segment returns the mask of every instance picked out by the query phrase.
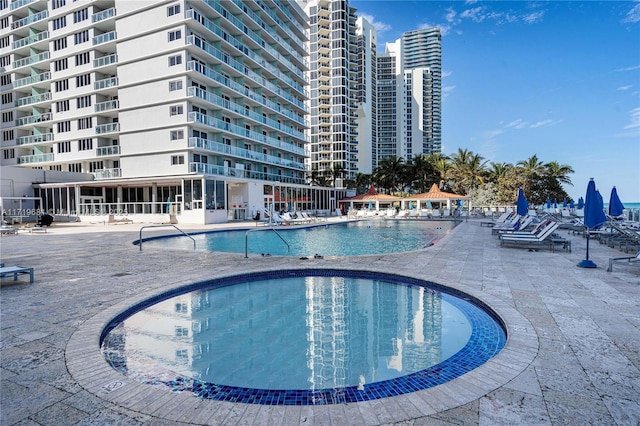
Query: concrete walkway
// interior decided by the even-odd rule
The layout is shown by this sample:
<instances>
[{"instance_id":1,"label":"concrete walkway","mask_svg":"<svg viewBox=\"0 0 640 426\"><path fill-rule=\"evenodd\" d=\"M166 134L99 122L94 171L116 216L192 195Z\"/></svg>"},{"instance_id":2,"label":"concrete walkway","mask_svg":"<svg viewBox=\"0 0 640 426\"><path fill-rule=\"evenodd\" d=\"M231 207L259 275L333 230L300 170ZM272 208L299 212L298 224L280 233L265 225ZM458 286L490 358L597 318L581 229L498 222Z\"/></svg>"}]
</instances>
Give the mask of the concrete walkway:
<instances>
[{"instance_id":1,"label":"concrete walkway","mask_svg":"<svg viewBox=\"0 0 640 426\"><path fill-rule=\"evenodd\" d=\"M595 270L575 267L585 255L585 239L560 232L572 241L572 252L529 251L515 248L501 248L495 235L475 219L461 224L434 246L415 252L392 255L313 259L250 256L247 260L243 254L180 251L132 246L141 225L55 224L45 233L22 233L0 239L2 263L36 268L34 284L3 278L0 290L0 425L204 424L246 425L287 424L350 425L356 424L447 425L531 425L545 424L640 425L640 267L615 264L613 273L606 272L608 258L624 254L592 240L589 257L599 265ZM243 272L312 267L377 270L424 279L457 288L482 299L500 314L508 324L509 340L504 350L487 364L451 382L416 393L361 403L307 407L285 407L203 401L189 394L172 393L162 388L130 382L105 364L98 346L100 330L111 317L134 303L165 290L201 280ZM149 229L144 235L168 233L172 230ZM201 230L206 227L183 227L187 230Z\"/></svg>"}]
</instances>

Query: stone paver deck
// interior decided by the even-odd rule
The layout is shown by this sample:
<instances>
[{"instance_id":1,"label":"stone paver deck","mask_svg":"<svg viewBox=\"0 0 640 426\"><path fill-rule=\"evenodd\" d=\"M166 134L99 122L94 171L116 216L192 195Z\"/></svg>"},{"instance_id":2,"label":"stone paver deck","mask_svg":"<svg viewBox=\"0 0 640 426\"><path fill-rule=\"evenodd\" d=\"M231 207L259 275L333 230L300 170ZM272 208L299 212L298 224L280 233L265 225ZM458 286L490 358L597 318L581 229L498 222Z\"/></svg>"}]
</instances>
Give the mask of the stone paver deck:
<instances>
[{"instance_id":1,"label":"stone paver deck","mask_svg":"<svg viewBox=\"0 0 640 426\"><path fill-rule=\"evenodd\" d=\"M235 254L168 250L133 246L141 225L55 224L45 233L26 233L1 237L1 253L4 264L35 267L35 283L3 278L0 290L0 425L185 424L263 425L267 424L368 425L388 424L417 425L482 424L486 425L555 424L640 425L640 267L615 264L613 273L605 272L609 257L621 256L621 252L591 241L589 257L599 265L595 270L575 267L585 254L585 239L560 232L572 241L572 252L529 251L515 248L501 248L491 230L471 218L428 249L393 255L314 259L250 256ZM368 402L323 406L265 406L201 400L195 397L129 381L107 365L98 348L99 333L108 320L128 306L168 289L201 280L245 272L310 267L317 267L389 271L454 287L482 299L502 316L508 326L509 340L504 350L489 363L449 383L415 393ZM172 232L153 228L148 235ZM186 231L214 227L183 227ZM120 381L123 387L106 390Z\"/></svg>"}]
</instances>

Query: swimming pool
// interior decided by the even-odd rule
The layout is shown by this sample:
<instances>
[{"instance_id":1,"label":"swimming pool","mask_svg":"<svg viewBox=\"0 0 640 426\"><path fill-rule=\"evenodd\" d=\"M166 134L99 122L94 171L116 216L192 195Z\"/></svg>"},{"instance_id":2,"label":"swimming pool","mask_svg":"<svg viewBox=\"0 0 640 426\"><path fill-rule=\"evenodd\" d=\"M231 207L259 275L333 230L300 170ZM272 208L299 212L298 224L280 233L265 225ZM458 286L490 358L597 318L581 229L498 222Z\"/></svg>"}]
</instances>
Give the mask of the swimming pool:
<instances>
[{"instance_id":1,"label":"swimming pool","mask_svg":"<svg viewBox=\"0 0 640 426\"><path fill-rule=\"evenodd\" d=\"M247 247L249 254L266 255L286 255L312 257L317 254L321 256L342 256L384 254L417 250L430 246L443 236L456 225L456 221L388 220L366 220L314 226L308 227L286 226L263 228L251 228L249 234L246 230L215 231L191 235L196 241L196 249L203 250L244 253ZM150 246L193 250L193 241L183 236L144 239L144 247Z\"/></svg>"},{"instance_id":2,"label":"swimming pool","mask_svg":"<svg viewBox=\"0 0 640 426\"><path fill-rule=\"evenodd\" d=\"M437 284L406 277L362 271L311 269L248 274L197 283L159 295L120 314L102 331L101 342L103 354L112 367L129 377L145 383L166 386L175 391L192 392L201 398L272 405L317 405L371 400L412 392L444 383L470 371L500 352L506 341L504 327L494 314L480 301Z\"/></svg>"}]
</instances>

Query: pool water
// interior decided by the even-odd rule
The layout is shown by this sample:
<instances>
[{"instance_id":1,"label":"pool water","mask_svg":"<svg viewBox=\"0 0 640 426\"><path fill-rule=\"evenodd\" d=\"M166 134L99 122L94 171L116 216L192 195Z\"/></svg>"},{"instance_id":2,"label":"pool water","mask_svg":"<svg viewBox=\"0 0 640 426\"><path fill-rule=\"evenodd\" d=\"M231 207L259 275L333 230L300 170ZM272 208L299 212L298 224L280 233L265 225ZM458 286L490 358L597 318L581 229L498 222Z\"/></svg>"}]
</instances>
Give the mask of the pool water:
<instances>
[{"instance_id":1,"label":"pool water","mask_svg":"<svg viewBox=\"0 0 640 426\"><path fill-rule=\"evenodd\" d=\"M196 242L196 248L202 250L245 253L246 246L248 254L277 255L286 255L312 257L316 255L325 256L342 256L384 254L418 250L433 244L455 226L456 221L387 220L369 220L308 227L285 226L262 228L252 228L248 235L245 230L217 231L192 235ZM173 237L152 239L144 242L144 247L148 246L193 249L193 242L187 237Z\"/></svg>"},{"instance_id":2,"label":"pool water","mask_svg":"<svg viewBox=\"0 0 640 426\"><path fill-rule=\"evenodd\" d=\"M129 377L143 382L168 386L175 390L188 390L206 398L262 403L303 404L333 403L337 391L343 399L368 400L421 389L457 377L497 353L504 346L505 335L501 326L484 310L466 300L435 288L422 281L386 276L380 279L363 272L312 270L266 273L259 276L217 280L182 294L169 294L164 298L114 322L103 335L102 350L109 363Z\"/></svg>"}]
</instances>

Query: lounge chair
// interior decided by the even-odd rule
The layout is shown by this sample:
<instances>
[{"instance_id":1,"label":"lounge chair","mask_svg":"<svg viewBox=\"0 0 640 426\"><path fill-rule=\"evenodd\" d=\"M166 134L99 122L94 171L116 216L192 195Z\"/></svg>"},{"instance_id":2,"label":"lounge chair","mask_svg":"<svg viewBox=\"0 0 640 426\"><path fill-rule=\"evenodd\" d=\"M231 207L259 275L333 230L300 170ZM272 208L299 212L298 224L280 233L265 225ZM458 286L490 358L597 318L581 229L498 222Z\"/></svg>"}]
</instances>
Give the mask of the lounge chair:
<instances>
[{"instance_id":1,"label":"lounge chair","mask_svg":"<svg viewBox=\"0 0 640 426\"><path fill-rule=\"evenodd\" d=\"M540 230L538 234L532 236L524 235L512 235L506 234L500 235L500 245L513 247L534 249L543 248L548 248L554 251L556 245L561 245L566 250L570 252L571 250L571 241L553 235L554 231L558 228L559 224L556 222L552 222Z\"/></svg>"},{"instance_id":2,"label":"lounge chair","mask_svg":"<svg viewBox=\"0 0 640 426\"><path fill-rule=\"evenodd\" d=\"M627 257L625 257L609 258L609 262L607 270L608 272L612 272L612 267L614 262L623 262L629 264L640 264L640 249L636 254L635 256Z\"/></svg>"},{"instance_id":3,"label":"lounge chair","mask_svg":"<svg viewBox=\"0 0 640 426\"><path fill-rule=\"evenodd\" d=\"M503 212L497 219L493 220L486 220L480 221L481 225L494 226L497 224L504 223L507 221L512 214L512 212Z\"/></svg>"},{"instance_id":4,"label":"lounge chair","mask_svg":"<svg viewBox=\"0 0 640 426\"><path fill-rule=\"evenodd\" d=\"M7 266L9 267L2 266L0 269L0 278L3 278L7 276L13 275L14 282L18 279L18 275L25 274L29 274L30 278L30 283L33 283L34 279L34 273L33 268L17 266Z\"/></svg>"}]
</instances>

